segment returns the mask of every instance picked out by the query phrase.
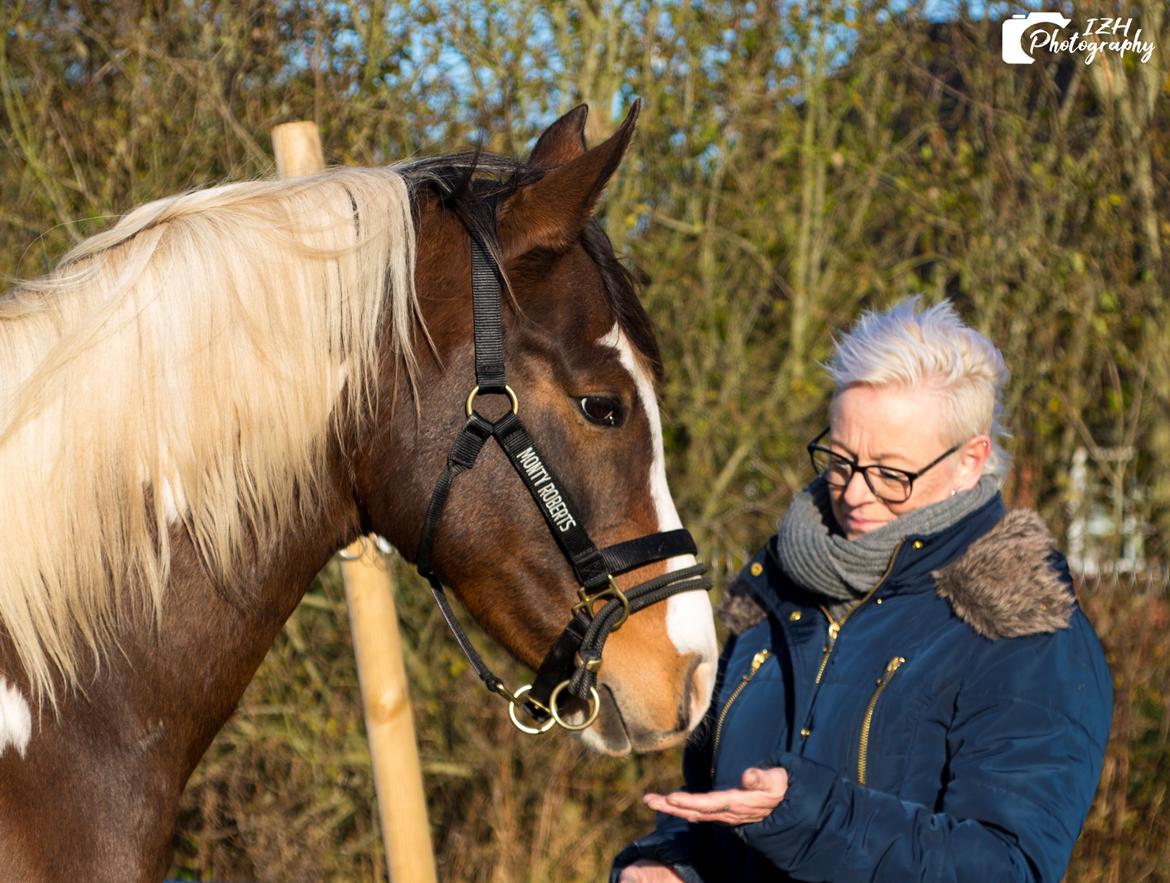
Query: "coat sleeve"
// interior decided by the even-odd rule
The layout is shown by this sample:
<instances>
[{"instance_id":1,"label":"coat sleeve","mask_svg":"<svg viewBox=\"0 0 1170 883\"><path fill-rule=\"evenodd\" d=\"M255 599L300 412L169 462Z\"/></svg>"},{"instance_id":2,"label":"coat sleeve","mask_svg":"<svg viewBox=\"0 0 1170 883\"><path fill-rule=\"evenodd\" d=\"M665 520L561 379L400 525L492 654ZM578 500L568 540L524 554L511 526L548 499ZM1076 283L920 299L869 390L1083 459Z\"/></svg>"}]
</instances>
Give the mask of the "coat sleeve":
<instances>
[{"instance_id":1,"label":"coat sleeve","mask_svg":"<svg viewBox=\"0 0 1170 883\"><path fill-rule=\"evenodd\" d=\"M656 829L627 846L614 860L610 878L611 883L616 883L622 869L640 859L654 860L669 866L687 883L704 883L704 877L698 864L701 852L702 826L697 826L669 814L656 813ZM704 791L709 789L709 777L701 772L709 762L709 754L705 741L688 745L684 753L684 791ZM702 726L706 729L706 721Z\"/></svg>"},{"instance_id":2,"label":"coat sleeve","mask_svg":"<svg viewBox=\"0 0 1170 883\"><path fill-rule=\"evenodd\" d=\"M997 647L976 657L968 681L959 692L948 737L949 762L942 775L943 788L937 806L925 806L865 787L831 769L789 752L776 757L776 765L787 768L791 784L783 802L764 821L736 829L745 842L795 879L811 881L936 881L940 883L986 883L991 880L1055 883L1061 879L1095 793L1110 726L1112 694L1105 659L1090 626L1078 610L1072 629L1055 634L1014 640L1008 653Z\"/></svg>"},{"instance_id":3,"label":"coat sleeve","mask_svg":"<svg viewBox=\"0 0 1170 883\"><path fill-rule=\"evenodd\" d=\"M705 883L699 864L703 826L696 826L669 814L657 813L655 830L633 842L615 857L609 881L616 883L622 869L640 859L654 860L669 866L687 883ZM737 638L733 634L724 646L719 662L712 697L712 703L692 738L688 742L683 756L684 790L697 792L709 790L711 785L709 772L711 755L710 734L713 724L713 711L724 679L727 663L733 652Z\"/></svg>"},{"instance_id":4,"label":"coat sleeve","mask_svg":"<svg viewBox=\"0 0 1170 883\"><path fill-rule=\"evenodd\" d=\"M704 879L697 866L698 856L696 836L692 825L678 818L657 813L658 822L655 830L630 844L615 858L610 877L611 883L616 883L623 869L641 859L655 860L670 867L687 883L704 883Z\"/></svg>"}]
</instances>

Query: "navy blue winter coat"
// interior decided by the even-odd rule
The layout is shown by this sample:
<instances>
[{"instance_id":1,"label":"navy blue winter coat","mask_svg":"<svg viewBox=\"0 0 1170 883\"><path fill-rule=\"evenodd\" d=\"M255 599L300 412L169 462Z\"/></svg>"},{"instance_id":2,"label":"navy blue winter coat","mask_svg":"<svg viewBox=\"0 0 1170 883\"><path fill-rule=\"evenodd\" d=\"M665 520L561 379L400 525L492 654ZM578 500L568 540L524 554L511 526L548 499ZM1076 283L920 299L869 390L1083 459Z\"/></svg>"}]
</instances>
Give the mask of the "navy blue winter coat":
<instances>
[{"instance_id":1,"label":"navy blue winter coat","mask_svg":"<svg viewBox=\"0 0 1170 883\"><path fill-rule=\"evenodd\" d=\"M638 858L658 859L691 881L898 881L1060 881L1095 794L1110 726L1112 695L1109 672L1094 630L1074 600L1064 561L1039 517L1028 511L1005 512L999 496L959 523L935 535L910 537L896 549L883 581L839 622L787 578L775 559L774 542L751 561L727 592L738 630L724 646L716 690L706 721L692 738L683 759L687 791L737 788L747 767L785 767L790 789L775 811L761 822L734 828L710 823L692 824L660 813L657 830L618 855L613 874Z\"/></svg>"}]
</instances>

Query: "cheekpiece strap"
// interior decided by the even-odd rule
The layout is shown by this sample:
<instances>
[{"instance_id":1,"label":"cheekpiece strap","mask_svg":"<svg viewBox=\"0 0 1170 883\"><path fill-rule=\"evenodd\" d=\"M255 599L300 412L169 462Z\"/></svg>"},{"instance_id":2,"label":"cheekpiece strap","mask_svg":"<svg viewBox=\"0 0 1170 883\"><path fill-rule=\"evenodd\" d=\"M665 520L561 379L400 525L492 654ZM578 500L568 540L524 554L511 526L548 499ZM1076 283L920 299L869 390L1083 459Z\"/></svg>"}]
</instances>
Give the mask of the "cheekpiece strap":
<instances>
[{"instance_id":1,"label":"cheekpiece strap","mask_svg":"<svg viewBox=\"0 0 1170 883\"><path fill-rule=\"evenodd\" d=\"M591 592L608 585L609 573L604 559L581 524L578 514L579 510L566 489L543 459L516 414L509 413L495 423L493 432L519 476L535 501L554 539L571 566L579 583Z\"/></svg>"},{"instance_id":2,"label":"cheekpiece strap","mask_svg":"<svg viewBox=\"0 0 1170 883\"><path fill-rule=\"evenodd\" d=\"M447 464L436 483L430 499L416 556L416 567L422 575L430 579L432 575L431 558L439 525L452 484L457 476L473 467L485 443L492 435L492 424L473 413L456 439L448 456Z\"/></svg>"}]
</instances>

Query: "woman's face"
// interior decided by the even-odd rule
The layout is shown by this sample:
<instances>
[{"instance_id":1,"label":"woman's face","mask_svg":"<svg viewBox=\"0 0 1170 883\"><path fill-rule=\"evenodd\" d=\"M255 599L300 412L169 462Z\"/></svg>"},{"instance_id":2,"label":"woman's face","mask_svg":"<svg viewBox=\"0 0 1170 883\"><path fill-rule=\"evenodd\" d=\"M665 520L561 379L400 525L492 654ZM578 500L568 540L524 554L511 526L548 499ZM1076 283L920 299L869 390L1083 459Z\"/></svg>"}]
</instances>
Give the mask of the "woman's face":
<instances>
[{"instance_id":1,"label":"woman's face","mask_svg":"<svg viewBox=\"0 0 1170 883\"><path fill-rule=\"evenodd\" d=\"M862 465L878 464L912 472L920 471L958 441L964 441L957 450L915 480L910 497L903 503L889 503L877 498L857 471L844 488L830 488L832 511L839 526L849 540L876 529L906 513L976 486L991 448L988 436L978 436L969 440L957 440L947 435L940 396L932 391L911 388L852 385L838 392L832 401L829 437L822 444Z\"/></svg>"}]
</instances>

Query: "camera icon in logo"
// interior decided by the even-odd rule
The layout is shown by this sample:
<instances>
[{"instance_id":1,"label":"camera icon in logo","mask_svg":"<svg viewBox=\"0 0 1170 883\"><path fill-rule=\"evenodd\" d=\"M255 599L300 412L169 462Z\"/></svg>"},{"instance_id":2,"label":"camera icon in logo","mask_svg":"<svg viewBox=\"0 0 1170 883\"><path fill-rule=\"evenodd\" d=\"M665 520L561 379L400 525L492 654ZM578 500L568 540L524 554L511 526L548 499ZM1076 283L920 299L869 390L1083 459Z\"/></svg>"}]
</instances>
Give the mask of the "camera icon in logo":
<instances>
[{"instance_id":1,"label":"camera icon in logo","mask_svg":"<svg viewBox=\"0 0 1170 883\"><path fill-rule=\"evenodd\" d=\"M1002 23L1002 60L1010 64L1033 64L1034 60L1024 49L1022 44L1025 31L1032 26L1039 24L1053 24L1060 28L1067 26L1072 21L1058 12L1041 12L1036 11L1026 14L1017 14Z\"/></svg>"}]
</instances>

